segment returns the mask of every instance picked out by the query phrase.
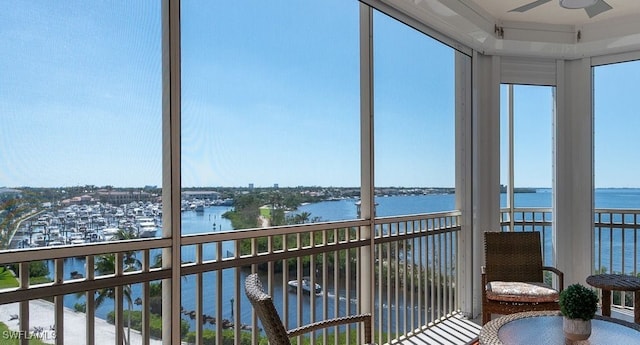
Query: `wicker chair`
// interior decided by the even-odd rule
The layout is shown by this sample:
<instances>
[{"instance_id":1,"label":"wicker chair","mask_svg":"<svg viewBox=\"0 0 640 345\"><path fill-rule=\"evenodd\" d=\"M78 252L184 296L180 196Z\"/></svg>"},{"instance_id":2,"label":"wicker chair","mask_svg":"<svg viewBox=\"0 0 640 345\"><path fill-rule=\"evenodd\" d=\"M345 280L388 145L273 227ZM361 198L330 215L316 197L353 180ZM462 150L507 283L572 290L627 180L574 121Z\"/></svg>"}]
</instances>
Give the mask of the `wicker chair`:
<instances>
[{"instance_id":1,"label":"wicker chair","mask_svg":"<svg viewBox=\"0 0 640 345\"><path fill-rule=\"evenodd\" d=\"M484 232L486 265L482 273L482 311L483 325L491 320L491 313L504 315L526 311L559 310L558 299L564 285L564 274L554 267L543 266L541 250L540 232ZM544 283L543 271L550 271L558 276L559 290L554 289Z\"/></svg>"},{"instance_id":2,"label":"wicker chair","mask_svg":"<svg viewBox=\"0 0 640 345\"><path fill-rule=\"evenodd\" d=\"M372 319L371 314L361 314L342 317L316 322L291 330L286 330L274 305L272 298L264 292L262 285L256 273L248 275L245 281L245 292L261 322L269 341L270 345L291 345L290 338L313 331L329 327L359 322L363 322L365 331L364 335L366 344L371 344L372 326Z\"/></svg>"}]
</instances>

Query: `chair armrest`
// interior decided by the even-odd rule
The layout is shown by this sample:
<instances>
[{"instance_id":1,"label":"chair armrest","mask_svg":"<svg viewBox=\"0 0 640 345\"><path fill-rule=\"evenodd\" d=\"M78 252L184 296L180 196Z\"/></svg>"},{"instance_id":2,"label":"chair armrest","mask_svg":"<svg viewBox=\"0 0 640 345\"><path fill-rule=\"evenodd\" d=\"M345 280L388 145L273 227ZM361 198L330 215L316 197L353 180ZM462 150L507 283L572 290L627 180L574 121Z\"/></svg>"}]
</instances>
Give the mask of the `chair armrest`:
<instances>
[{"instance_id":1,"label":"chair armrest","mask_svg":"<svg viewBox=\"0 0 640 345\"><path fill-rule=\"evenodd\" d=\"M324 320L305 325L298 328L292 329L286 332L290 338L311 332L317 330L329 327L352 323L363 322L365 327L365 343L371 343L372 317L370 313L353 315Z\"/></svg>"},{"instance_id":2,"label":"chair armrest","mask_svg":"<svg viewBox=\"0 0 640 345\"><path fill-rule=\"evenodd\" d=\"M558 291L560 292L563 291L564 285L564 276L563 272L558 269L554 267L547 266L543 266L542 268L543 270L552 272L557 275L559 283L559 287Z\"/></svg>"},{"instance_id":3,"label":"chair armrest","mask_svg":"<svg viewBox=\"0 0 640 345\"><path fill-rule=\"evenodd\" d=\"M484 302L486 299L486 295L487 279L486 274L483 269L481 276L481 297Z\"/></svg>"}]
</instances>

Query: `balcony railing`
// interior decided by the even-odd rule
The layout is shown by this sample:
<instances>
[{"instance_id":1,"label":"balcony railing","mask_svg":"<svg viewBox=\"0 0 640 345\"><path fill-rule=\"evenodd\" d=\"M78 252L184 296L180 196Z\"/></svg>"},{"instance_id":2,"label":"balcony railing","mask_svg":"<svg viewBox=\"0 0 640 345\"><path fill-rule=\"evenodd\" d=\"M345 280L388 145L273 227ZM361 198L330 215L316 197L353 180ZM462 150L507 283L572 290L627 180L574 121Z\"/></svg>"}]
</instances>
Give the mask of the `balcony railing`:
<instances>
[{"instance_id":1,"label":"balcony railing","mask_svg":"<svg viewBox=\"0 0 640 345\"><path fill-rule=\"evenodd\" d=\"M154 268L154 252L170 247L171 241L167 239L154 239L103 243L79 246L46 247L36 250L13 250L0 253L0 266L17 265L20 287L8 288L0 292L0 304L3 308L12 303L16 303L16 320L9 320L19 325L19 331L7 333L7 337L19 339L25 344L34 337L41 337L45 342L91 344L96 344L96 326L101 323L96 321L96 310L102 298L113 299L112 310L116 325L110 332L115 343L122 344L126 336L124 310L131 308L131 291L135 288L141 296L142 325L142 338L150 339L150 283L171 277L171 269ZM67 298L85 300L85 325L64 322L70 318L65 313L65 302ZM54 269L52 282L41 283L30 281L29 274L30 264L36 262L48 262ZM50 307L33 314L29 311L37 306L32 302L45 300L45 306L51 303ZM81 261L85 270L80 272L72 268L72 262ZM133 270L129 260L134 254L140 264Z\"/></svg>"},{"instance_id":2,"label":"balcony railing","mask_svg":"<svg viewBox=\"0 0 640 345\"><path fill-rule=\"evenodd\" d=\"M409 217L377 219L375 246L376 307L374 315L376 323L374 328L379 332L375 338L377 343L389 343L393 340L423 329L433 323L444 319L459 309L456 297L456 276L457 240L460 229L458 212Z\"/></svg>"},{"instance_id":3,"label":"balcony railing","mask_svg":"<svg viewBox=\"0 0 640 345\"><path fill-rule=\"evenodd\" d=\"M234 338L236 344L258 344L264 333L244 294L244 276L256 271L274 299L286 327L295 327L311 321L368 311L373 313L376 343L390 343L415 331L424 329L457 311L456 288L457 237L460 229L458 212L377 218L374 222L360 220L190 235L181 238L179 280L171 285L180 285L182 325L170 324L174 332L192 331L186 341L201 344L205 338L214 336L220 344L223 338ZM15 250L0 253L0 265L17 264L20 286L3 290L0 294L0 307L14 306L19 330L16 334L26 345L31 337L42 337L46 342L90 344L112 343L121 344L131 338L132 343L151 344L161 336L155 314L161 307L162 299L157 292L164 289L164 296L170 296L169 287L158 285L163 279L167 282L176 272L161 260L163 251L177 253L170 238L102 243L79 246L48 247L36 250ZM310 334L308 339L298 339L298 343L329 344L360 344L360 329L343 327ZM28 273L30 262L47 261L53 268L53 282L41 283L30 281ZM82 325L69 316L78 315L67 307L69 299L85 305ZM103 331L104 323L95 317L106 310L111 312L113 324ZM35 315L36 301L47 306L48 324L38 324L42 319L41 310ZM309 281L310 292L302 284L303 277ZM141 317L131 316L130 309L139 311Z\"/></svg>"},{"instance_id":4,"label":"balcony railing","mask_svg":"<svg viewBox=\"0 0 640 345\"><path fill-rule=\"evenodd\" d=\"M618 209L600 209L595 211L594 222L594 233L593 237L594 245L593 253L594 265L594 273L614 273L638 276L640 263L639 253L640 249L640 210ZM615 291L612 294L612 305L619 308L633 309L633 292Z\"/></svg>"},{"instance_id":5,"label":"balcony railing","mask_svg":"<svg viewBox=\"0 0 640 345\"><path fill-rule=\"evenodd\" d=\"M377 343L391 343L446 318L458 309L456 297L456 272L457 240L460 229L458 212L379 218L372 222L360 220L192 235L181 237L180 289L182 328L192 330L189 340L199 344L213 332L220 343L225 336L237 339L236 344L245 343L257 344L264 335L243 291L243 279L248 273L257 272L274 298L286 327L296 327L307 322L366 311L374 313L375 339ZM158 282L172 277L173 269L159 260L163 250L172 250L170 238L102 243L79 246L48 247L35 250L13 250L0 253L0 265L17 264L20 286L4 289L0 295L0 307L15 306L17 319L9 321L20 325L18 335L26 344L29 337L55 337L56 343L102 344L104 323L95 317L105 308L112 313L111 340L119 345L129 338L143 344L154 343L160 336L153 311L159 310L157 292ZM593 245L594 271L638 275L640 210L607 210L595 210ZM540 231L543 237L545 262L551 262L552 214L549 208L517 208L511 217L506 209L500 219L503 231ZM360 335L358 328L339 328L311 334L311 343L358 343ZM31 262L47 261L53 269L53 282L30 281L28 272ZM68 298L84 304L83 325L69 318ZM622 308L633 308L632 295L614 292L613 305ZM129 308L140 312L138 331L129 329ZM311 287L319 284L319 290L308 293L300 282L305 276ZM48 324L39 324L42 303L47 306ZM96 306L96 296L109 299L103 306ZM99 267L106 262L114 266L111 272ZM180 332L181 325L171 324L173 331ZM294 281L299 284L293 288L288 283ZM132 266L132 257L139 263ZM72 271L79 266L84 269Z\"/></svg>"},{"instance_id":6,"label":"balcony railing","mask_svg":"<svg viewBox=\"0 0 640 345\"><path fill-rule=\"evenodd\" d=\"M640 246L640 210L614 209L596 209L594 213L593 244L592 252L594 273L615 273L631 275L638 275L640 262L639 258ZM542 235L543 247L543 257L546 265L553 262L552 239L552 210L548 208L515 208L512 218L508 209L503 209L501 213L501 223L502 231L540 231ZM629 309L633 308L633 292L614 291L612 305L615 307Z\"/></svg>"}]
</instances>

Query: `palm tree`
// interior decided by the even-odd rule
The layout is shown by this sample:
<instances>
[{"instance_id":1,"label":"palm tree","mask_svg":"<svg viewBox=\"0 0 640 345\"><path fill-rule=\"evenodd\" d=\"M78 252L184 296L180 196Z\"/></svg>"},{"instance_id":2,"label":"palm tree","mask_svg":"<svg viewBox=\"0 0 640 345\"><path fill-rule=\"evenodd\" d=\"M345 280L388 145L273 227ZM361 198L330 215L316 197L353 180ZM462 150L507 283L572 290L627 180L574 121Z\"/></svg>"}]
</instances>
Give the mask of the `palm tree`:
<instances>
[{"instance_id":1,"label":"palm tree","mask_svg":"<svg viewBox=\"0 0 640 345\"><path fill-rule=\"evenodd\" d=\"M312 213L304 211L299 214L298 213L295 217L295 223L298 224L303 224L307 223L310 220L311 214Z\"/></svg>"},{"instance_id":2,"label":"palm tree","mask_svg":"<svg viewBox=\"0 0 640 345\"><path fill-rule=\"evenodd\" d=\"M284 209L283 204L283 196L277 190L269 196L269 201L271 205L270 220L270 225L275 226L279 225L283 225L285 221Z\"/></svg>"},{"instance_id":3,"label":"palm tree","mask_svg":"<svg viewBox=\"0 0 640 345\"><path fill-rule=\"evenodd\" d=\"M116 255L113 253L101 255L95 263L95 271L99 274L103 275L114 274L116 270ZM131 292L131 285L123 285L123 296L127 302L128 307L127 322L128 333L127 334L126 344L130 344L131 316L131 311L133 302ZM125 252L123 255L124 272L137 270L141 267L141 263L136 257L136 252ZM97 309L106 299L115 299L115 290L113 287L98 289L95 301L95 305ZM124 240L137 238L137 235L133 231L120 229L115 236L118 240Z\"/></svg>"}]
</instances>

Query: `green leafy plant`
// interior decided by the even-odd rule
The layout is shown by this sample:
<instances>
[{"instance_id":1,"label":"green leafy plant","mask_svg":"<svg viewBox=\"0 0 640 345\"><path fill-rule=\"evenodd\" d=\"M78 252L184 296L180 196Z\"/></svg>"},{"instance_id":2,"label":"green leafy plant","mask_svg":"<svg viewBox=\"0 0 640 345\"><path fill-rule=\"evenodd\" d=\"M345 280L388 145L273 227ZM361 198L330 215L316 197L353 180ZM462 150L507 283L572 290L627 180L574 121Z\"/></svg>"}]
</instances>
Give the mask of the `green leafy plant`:
<instances>
[{"instance_id":1,"label":"green leafy plant","mask_svg":"<svg viewBox=\"0 0 640 345\"><path fill-rule=\"evenodd\" d=\"M597 304L599 299L595 291L580 284L572 284L560 293L559 300L560 310L563 315L568 318L573 319L591 320L594 317L597 310Z\"/></svg>"}]
</instances>

